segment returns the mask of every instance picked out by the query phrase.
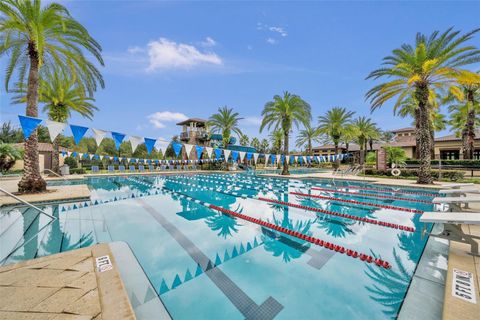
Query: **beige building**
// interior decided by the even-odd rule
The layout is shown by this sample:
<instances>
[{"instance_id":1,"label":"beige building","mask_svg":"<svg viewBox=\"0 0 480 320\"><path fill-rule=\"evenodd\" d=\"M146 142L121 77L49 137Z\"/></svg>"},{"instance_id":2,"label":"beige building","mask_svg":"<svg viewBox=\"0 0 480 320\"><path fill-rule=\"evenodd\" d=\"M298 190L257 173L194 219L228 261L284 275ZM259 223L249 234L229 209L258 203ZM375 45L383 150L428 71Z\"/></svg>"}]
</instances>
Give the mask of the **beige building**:
<instances>
[{"instance_id":1,"label":"beige building","mask_svg":"<svg viewBox=\"0 0 480 320\"><path fill-rule=\"evenodd\" d=\"M447 135L435 138L435 159L454 160L458 160L463 159L462 144L461 137L458 137L454 134ZM374 143L372 150L375 151L384 146L389 146L400 147L405 150L407 158L414 159L416 158L416 142L415 127L409 127L390 131L395 134L393 141L389 143ZM321 145L323 146L314 147L313 150L314 155L321 155L326 156L335 154L333 145ZM359 154L360 147L356 144L348 144L348 150L346 144L341 144L339 147L339 153L352 153L354 156ZM475 139L476 147L474 154L474 159L480 160L480 130L478 130L476 135L477 139ZM370 150L370 146L368 146L366 150Z\"/></svg>"},{"instance_id":2,"label":"beige building","mask_svg":"<svg viewBox=\"0 0 480 320\"><path fill-rule=\"evenodd\" d=\"M52 144L48 143L38 143L40 172L42 172L46 169L52 169L52 159L53 149ZM23 170L23 164L24 166L23 160L17 160L12 170ZM21 149L25 148L23 143L18 143L13 145L16 147ZM59 163L60 167L63 163L64 157L60 156ZM68 150L61 146L59 152L66 151Z\"/></svg>"}]
</instances>

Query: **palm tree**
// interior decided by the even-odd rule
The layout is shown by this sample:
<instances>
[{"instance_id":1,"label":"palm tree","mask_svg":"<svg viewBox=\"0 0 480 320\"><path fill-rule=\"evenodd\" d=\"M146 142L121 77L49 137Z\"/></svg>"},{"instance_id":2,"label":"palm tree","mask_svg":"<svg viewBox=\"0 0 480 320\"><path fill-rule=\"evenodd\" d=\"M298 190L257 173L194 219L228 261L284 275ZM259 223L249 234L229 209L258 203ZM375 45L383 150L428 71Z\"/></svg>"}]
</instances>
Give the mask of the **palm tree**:
<instances>
[{"instance_id":1,"label":"palm tree","mask_svg":"<svg viewBox=\"0 0 480 320\"><path fill-rule=\"evenodd\" d=\"M264 139L261 140L260 145L260 150L263 154L264 153L268 152L269 144L268 140L264 138Z\"/></svg>"},{"instance_id":2,"label":"palm tree","mask_svg":"<svg viewBox=\"0 0 480 320\"><path fill-rule=\"evenodd\" d=\"M281 129L279 130L275 130L269 134L269 136L271 143L271 153L280 153L283 145L284 134L282 130Z\"/></svg>"},{"instance_id":3,"label":"palm tree","mask_svg":"<svg viewBox=\"0 0 480 320\"><path fill-rule=\"evenodd\" d=\"M239 120L244 118L239 117L239 113L233 111L233 108L229 108L225 106L218 109L218 113L214 114L209 118L208 124L212 129L212 133L221 132L223 145L226 148L230 141L232 131L236 133L240 137L243 135L239 127Z\"/></svg>"},{"instance_id":4,"label":"palm tree","mask_svg":"<svg viewBox=\"0 0 480 320\"><path fill-rule=\"evenodd\" d=\"M467 79L460 78L458 82L458 86L454 86L450 89L450 93L445 100L446 103L453 102L448 109L451 116L450 125L459 132L462 138L463 150L463 159L473 159L473 154L475 150L474 140L475 142L476 128L480 121L476 115L480 113L480 106L478 102L480 101L480 84L477 82L467 78Z\"/></svg>"},{"instance_id":5,"label":"palm tree","mask_svg":"<svg viewBox=\"0 0 480 320\"><path fill-rule=\"evenodd\" d=\"M282 96L278 95L274 96L272 101L266 103L262 112L263 119L260 128L260 133L266 126L269 130L273 127L274 130L282 129L284 136L283 140L284 146L284 153L287 157L289 153L289 135L293 125L294 125L298 128L300 123L305 126L309 125L311 118L311 106L299 96L285 91ZM283 166L282 175L289 175L288 166L289 161L284 161Z\"/></svg>"},{"instance_id":6,"label":"palm tree","mask_svg":"<svg viewBox=\"0 0 480 320\"><path fill-rule=\"evenodd\" d=\"M349 128L349 125L355 112L351 111L347 111L347 109L342 107L335 107L330 110L324 115L318 117L319 126L318 128L321 134L325 135L328 139L332 141L334 145L334 151L337 156L338 153L338 148L339 144L342 140L346 133ZM339 160L337 157L336 166L340 165L339 164Z\"/></svg>"},{"instance_id":7,"label":"palm tree","mask_svg":"<svg viewBox=\"0 0 480 320\"><path fill-rule=\"evenodd\" d=\"M54 72L46 75L40 79L39 88L39 102L44 103L43 110L47 113L50 120L61 122L66 122L70 117L72 112L75 112L86 118L91 119L94 111L99 109L91 103L94 99L87 96L83 86L79 85L76 81L66 75L60 70L54 70ZM59 144L61 137L57 136L53 141L52 168L54 172L59 173ZM12 98L14 103L24 103L26 99L25 91L21 87L16 90L20 94Z\"/></svg>"},{"instance_id":8,"label":"palm tree","mask_svg":"<svg viewBox=\"0 0 480 320\"><path fill-rule=\"evenodd\" d=\"M367 144L368 142L379 138L379 131L375 123L371 119L364 116L361 116L354 120L351 125L352 126L352 130L356 135L355 139L360 147L360 164L363 164L366 156Z\"/></svg>"},{"instance_id":9,"label":"palm tree","mask_svg":"<svg viewBox=\"0 0 480 320\"><path fill-rule=\"evenodd\" d=\"M436 95L432 91L428 101L428 107L430 111L430 116L429 129L431 140L431 147L432 156L434 156L434 132L444 130L446 127L446 123L445 116L439 112L439 107L441 103L438 100ZM394 114L403 118L410 117L413 119L413 123L417 131L419 130L419 124L416 120L418 117L419 112L418 103L412 93L402 103L394 108ZM419 147L415 150L417 151L416 158L419 158ZM419 135L416 138L416 144L419 145Z\"/></svg>"},{"instance_id":10,"label":"palm tree","mask_svg":"<svg viewBox=\"0 0 480 320\"><path fill-rule=\"evenodd\" d=\"M320 142L320 130L317 128L313 128L309 125L306 125L304 129L300 130L296 140L296 145L298 148L302 148L306 143L307 154L311 156L313 155L312 141L313 142Z\"/></svg>"},{"instance_id":11,"label":"palm tree","mask_svg":"<svg viewBox=\"0 0 480 320\"><path fill-rule=\"evenodd\" d=\"M254 137L254 139L253 137L250 143L250 146L254 148L258 151L260 148L260 142L258 138Z\"/></svg>"},{"instance_id":12,"label":"palm tree","mask_svg":"<svg viewBox=\"0 0 480 320\"><path fill-rule=\"evenodd\" d=\"M241 146L248 146L249 142L249 137L247 135L243 134L240 136L240 140L239 142Z\"/></svg>"},{"instance_id":13,"label":"palm tree","mask_svg":"<svg viewBox=\"0 0 480 320\"><path fill-rule=\"evenodd\" d=\"M388 78L388 82L377 85L367 92L366 99L370 100L372 111L378 109L386 102L396 97L395 108L401 105L412 93L419 107L415 118L418 126L416 133L418 140L417 150L419 148L420 162L417 183L426 184L432 183L431 164L431 139L429 98L435 94L435 90L449 88L461 75L465 78L478 80L479 76L460 67L480 61L480 50L472 46L465 44L479 29L460 35L460 31L453 31L451 28L440 34L437 30L428 36L418 33L416 37L415 45L404 44L399 48L394 50L391 55L384 58L382 67L370 73L368 77L373 79Z\"/></svg>"},{"instance_id":14,"label":"palm tree","mask_svg":"<svg viewBox=\"0 0 480 320\"><path fill-rule=\"evenodd\" d=\"M51 69L55 66L63 70L83 85L90 94L96 90L97 83L104 87L103 80L99 72L93 64L88 61L83 51L85 50L103 65L103 61L100 54L101 48L84 27L73 18L65 7L56 3L51 3L42 7L40 0L1 0L0 5L0 55L8 55L9 59L6 70L5 83L6 91L9 91L9 82L14 73L18 74L19 83L23 84L27 78L27 99L26 116L38 117L38 101L39 73ZM37 192L46 190L46 184L40 174L37 135L35 131L25 142L24 174L18 185L19 191L24 192Z\"/></svg>"}]
</instances>

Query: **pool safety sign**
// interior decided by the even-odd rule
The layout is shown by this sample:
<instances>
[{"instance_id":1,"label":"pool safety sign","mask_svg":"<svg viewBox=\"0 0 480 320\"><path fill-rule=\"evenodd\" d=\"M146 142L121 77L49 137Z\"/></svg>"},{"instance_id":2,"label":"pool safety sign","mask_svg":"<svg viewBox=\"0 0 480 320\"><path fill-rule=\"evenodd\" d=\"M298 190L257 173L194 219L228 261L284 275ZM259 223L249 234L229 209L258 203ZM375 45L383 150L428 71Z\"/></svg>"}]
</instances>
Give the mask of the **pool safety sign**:
<instances>
[{"instance_id":1,"label":"pool safety sign","mask_svg":"<svg viewBox=\"0 0 480 320\"><path fill-rule=\"evenodd\" d=\"M452 295L457 298L476 304L476 295L474 283L474 275L470 272L464 271L453 268L453 274Z\"/></svg>"},{"instance_id":2,"label":"pool safety sign","mask_svg":"<svg viewBox=\"0 0 480 320\"><path fill-rule=\"evenodd\" d=\"M106 256L97 257L96 259L96 263L97 271L101 273L102 272L104 272L113 269L113 266L110 259L108 255L104 255Z\"/></svg>"}]
</instances>

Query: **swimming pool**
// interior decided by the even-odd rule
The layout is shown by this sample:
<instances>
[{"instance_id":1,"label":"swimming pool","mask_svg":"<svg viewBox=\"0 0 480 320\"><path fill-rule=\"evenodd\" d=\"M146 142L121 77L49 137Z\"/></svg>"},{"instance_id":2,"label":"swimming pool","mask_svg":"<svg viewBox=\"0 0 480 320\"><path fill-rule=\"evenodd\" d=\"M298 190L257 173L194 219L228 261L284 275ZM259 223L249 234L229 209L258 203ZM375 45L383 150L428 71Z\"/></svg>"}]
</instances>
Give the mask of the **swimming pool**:
<instances>
[{"instance_id":1,"label":"swimming pool","mask_svg":"<svg viewBox=\"0 0 480 320\"><path fill-rule=\"evenodd\" d=\"M422 229L432 227L419 222L421 212L433 209L431 201L435 191L412 188L395 188L350 181L284 179L242 174L200 174L190 175L177 173L172 175L87 178L86 181L92 192L91 202L75 203L45 206L45 210L59 218L52 223L45 217L30 209L20 208L5 211L0 217L0 259L6 264L91 245L99 242L122 241L128 243L173 319L243 319L247 318L276 319L366 319L396 318L427 239L422 236ZM141 301L148 297L135 297Z\"/></svg>"}]
</instances>

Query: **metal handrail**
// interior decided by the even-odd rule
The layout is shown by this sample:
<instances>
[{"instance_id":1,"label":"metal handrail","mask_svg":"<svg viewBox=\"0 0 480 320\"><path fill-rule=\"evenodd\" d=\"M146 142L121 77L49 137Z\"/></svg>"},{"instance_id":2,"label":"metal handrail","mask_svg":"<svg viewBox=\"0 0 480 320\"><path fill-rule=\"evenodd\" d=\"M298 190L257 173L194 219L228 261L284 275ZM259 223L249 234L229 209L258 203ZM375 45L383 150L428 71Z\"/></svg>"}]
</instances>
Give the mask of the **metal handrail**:
<instances>
[{"instance_id":1,"label":"metal handrail","mask_svg":"<svg viewBox=\"0 0 480 320\"><path fill-rule=\"evenodd\" d=\"M43 173L44 172L45 173L47 171L55 175L56 176L61 178L66 181L67 180L66 177L63 176L49 169L44 169Z\"/></svg>"},{"instance_id":2,"label":"metal handrail","mask_svg":"<svg viewBox=\"0 0 480 320\"><path fill-rule=\"evenodd\" d=\"M0 187L0 192L1 192L14 199L36 210L52 219L52 221L56 219L57 218L47 213L43 210L32 204L18 197L11 193Z\"/></svg>"}]
</instances>

